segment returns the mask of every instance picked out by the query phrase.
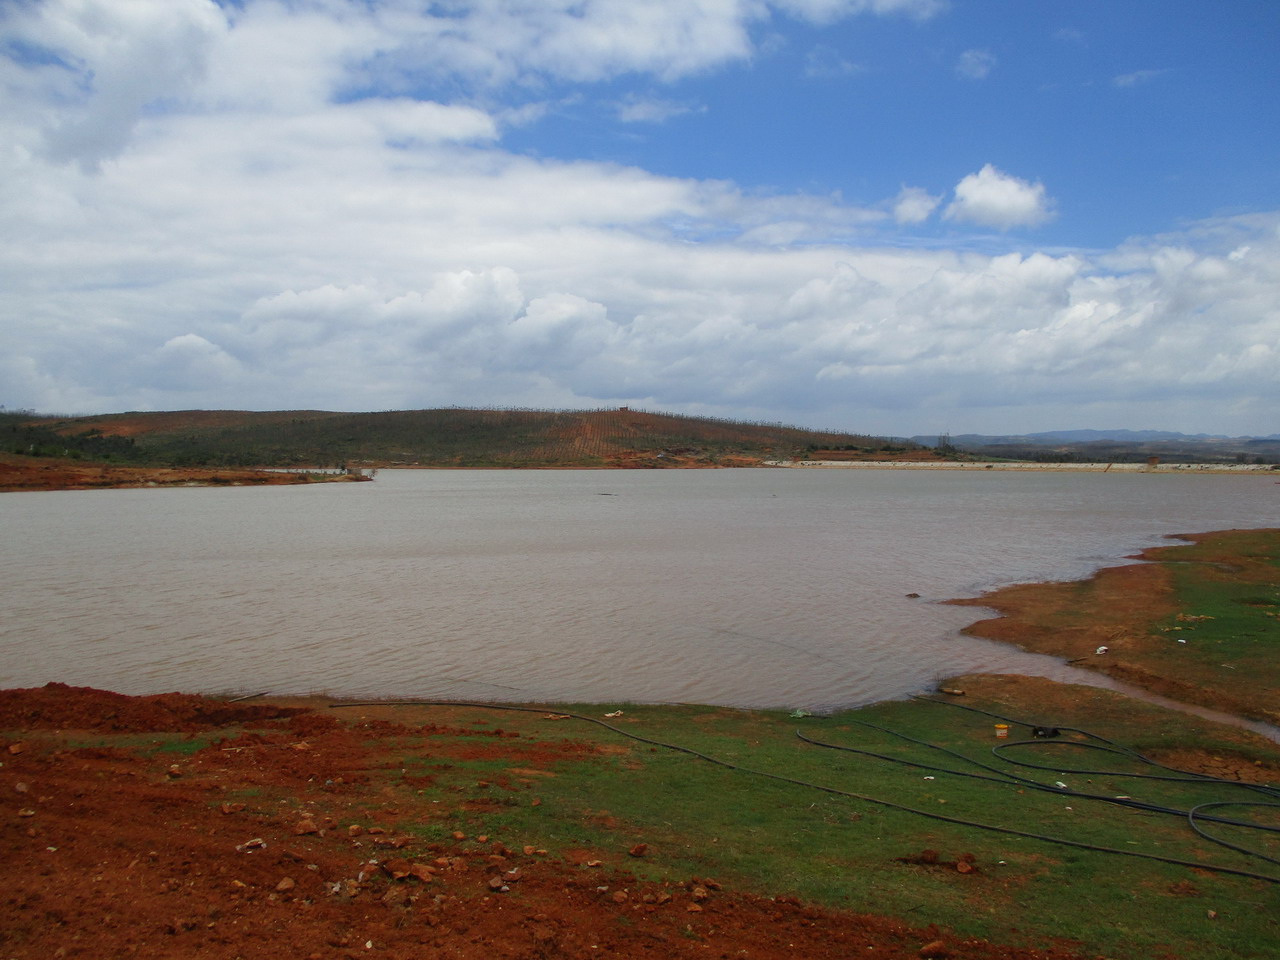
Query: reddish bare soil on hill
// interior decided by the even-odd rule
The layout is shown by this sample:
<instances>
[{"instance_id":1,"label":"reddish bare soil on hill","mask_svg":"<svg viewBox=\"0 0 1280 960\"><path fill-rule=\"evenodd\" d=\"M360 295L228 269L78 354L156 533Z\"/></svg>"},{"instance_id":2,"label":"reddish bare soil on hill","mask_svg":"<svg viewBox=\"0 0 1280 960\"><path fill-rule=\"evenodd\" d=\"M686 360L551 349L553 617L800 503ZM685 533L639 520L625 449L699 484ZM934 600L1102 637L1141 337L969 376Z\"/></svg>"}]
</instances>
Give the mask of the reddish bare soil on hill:
<instances>
[{"instance_id":1,"label":"reddish bare soil on hill","mask_svg":"<svg viewBox=\"0 0 1280 960\"><path fill-rule=\"evenodd\" d=\"M104 435L131 437L154 433L195 432L239 426L249 419L259 423L284 423L328 418L336 415L322 411L286 411L252 412L229 410L187 410L175 411L126 413L74 418L40 418L31 422L53 427L58 434L71 435L93 429Z\"/></svg>"},{"instance_id":2,"label":"reddish bare soil on hill","mask_svg":"<svg viewBox=\"0 0 1280 960\"><path fill-rule=\"evenodd\" d=\"M0 898L0 955L11 958L165 956L232 958L571 958L624 957L725 958L946 957L979 960L1077 960L1069 948L1022 949L963 939L940 929L813 907L790 898L751 896L704 877L663 884L637 881L626 869L628 850L622 838L618 850L542 850L513 837L454 836L440 843L398 833L396 824L427 821L466 799L423 783L414 800L389 792L385 771L401 762L391 739L414 735L421 750L447 759L475 749L476 729L460 729L446 712L428 726L408 726L387 718L341 719L314 709L217 701L179 694L138 698L51 684L40 689L0 691L0 851L7 875ZM511 763L504 788L515 802L532 802L522 781L554 764L563 752L597 749L575 740L540 742L494 729L483 746L486 757ZM201 738L182 751L172 731Z\"/></svg>"},{"instance_id":3,"label":"reddish bare soil on hill","mask_svg":"<svg viewBox=\"0 0 1280 960\"><path fill-rule=\"evenodd\" d=\"M312 475L242 469L129 467L64 459L0 454L0 492L196 486L257 486L358 480L368 478L340 475Z\"/></svg>"}]
</instances>

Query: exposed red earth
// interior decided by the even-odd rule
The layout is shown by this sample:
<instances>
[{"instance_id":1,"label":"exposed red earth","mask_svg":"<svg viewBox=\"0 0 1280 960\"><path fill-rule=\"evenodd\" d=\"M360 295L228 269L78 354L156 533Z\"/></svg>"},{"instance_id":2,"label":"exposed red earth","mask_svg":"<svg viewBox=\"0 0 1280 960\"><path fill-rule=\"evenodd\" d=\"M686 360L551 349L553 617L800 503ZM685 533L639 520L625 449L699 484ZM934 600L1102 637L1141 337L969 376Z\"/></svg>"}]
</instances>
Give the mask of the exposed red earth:
<instances>
[{"instance_id":1,"label":"exposed red earth","mask_svg":"<svg viewBox=\"0 0 1280 960\"><path fill-rule=\"evenodd\" d=\"M1172 576L1173 565L1182 561L1178 545L1149 548L1133 558L1147 562L1101 569L1085 581L1017 584L1002 588L980 597L949 601L957 605L993 608L1002 616L973 623L964 632L1061 658L1171 699L1280 725L1280 710L1273 687L1239 681L1224 683L1221 677L1174 670L1162 654L1171 642L1154 628L1160 621L1178 615ZM1265 558L1245 556L1231 547L1230 531L1183 536L1207 551L1198 562L1230 566L1232 576L1268 584L1274 582L1274 567Z\"/></svg>"},{"instance_id":2,"label":"exposed red earth","mask_svg":"<svg viewBox=\"0 0 1280 960\"><path fill-rule=\"evenodd\" d=\"M231 468L196 468L130 467L63 459L0 454L0 492L48 490L82 490L106 488L147 488L151 487L281 485L321 482L343 482L370 478L353 475L326 475Z\"/></svg>"},{"instance_id":3,"label":"exposed red earth","mask_svg":"<svg viewBox=\"0 0 1280 960\"><path fill-rule=\"evenodd\" d=\"M495 730L482 749L448 712L433 713L430 725L400 723L392 707L362 719L337 718L322 705L293 702L238 704L176 694L138 698L53 684L40 689L0 691L0 849L6 877L0 903L0 956L16 958L161 956L236 958L596 958L600 957L727 958L945 957L975 960L1079 960L1070 946L1015 947L968 939L926 924L817 908L791 898L751 895L702 876L664 884L637 881L626 865L653 852L620 834L617 849L542 850L517 837L464 836L431 843L398 833L396 823L441 816L442 807L466 800L425 783L412 802L387 790L382 772L399 762L388 739L412 734L430 753L445 759L478 749L510 765L503 787L516 802L530 802L525 781L551 766L562 752L598 749L579 741L539 742ZM156 752L150 738L173 730L193 736L232 725L233 734L188 752Z\"/></svg>"}]
</instances>

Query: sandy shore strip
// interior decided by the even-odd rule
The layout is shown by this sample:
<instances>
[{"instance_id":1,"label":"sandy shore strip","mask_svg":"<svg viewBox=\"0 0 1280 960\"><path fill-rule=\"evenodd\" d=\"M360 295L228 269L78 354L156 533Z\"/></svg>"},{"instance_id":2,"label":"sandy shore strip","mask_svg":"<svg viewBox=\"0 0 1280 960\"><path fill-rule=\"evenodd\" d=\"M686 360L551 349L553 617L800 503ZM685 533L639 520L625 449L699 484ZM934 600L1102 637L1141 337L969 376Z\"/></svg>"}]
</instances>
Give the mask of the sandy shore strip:
<instances>
[{"instance_id":1,"label":"sandy shore strip","mask_svg":"<svg viewBox=\"0 0 1280 960\"><path fill-rule=\"evenodd\" d=\"M775 460L763 462L762 466L792 468L889 469L982 471L987 470L1055 472L1113 472L1136 473L1205 473L1254 474L1275 472L1280 479L1280 469L1270 464L1209 464L1175 463L1153 464L1143 463L1068 462L1058 463L1018 461L996 462L861 460L857 461L831 460Z\"/></svg>"}]
</instances>

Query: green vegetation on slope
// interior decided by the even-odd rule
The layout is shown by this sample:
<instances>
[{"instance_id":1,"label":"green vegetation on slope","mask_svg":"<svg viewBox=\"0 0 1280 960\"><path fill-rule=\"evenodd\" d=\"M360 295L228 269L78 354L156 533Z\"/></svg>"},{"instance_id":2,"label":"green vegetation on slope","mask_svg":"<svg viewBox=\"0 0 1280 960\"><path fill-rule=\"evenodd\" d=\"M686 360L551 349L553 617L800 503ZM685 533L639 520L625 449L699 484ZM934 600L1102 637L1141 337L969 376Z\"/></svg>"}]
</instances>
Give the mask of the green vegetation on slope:
<instances>
[{"instance_id":1,"label":"green vegetation on slope","mask_svg":"<svg viewBox=\"0 0 1280 960\"><path fill-rule=\"evenodd\" d=\"M438 409L374 413L201 411L118 414L77 418L38 418L9 414L0 423L7 450L58 455L74 450L81 455L176 466L323 466L353 463L392 465L475 467L626 466L647 467L737 464L801 456L813 449L848 446L887 450L886 441L847 433L813 431L776 424L749 423L618 409L587 411L481 410Z\"/></svg>"}]
</instances>

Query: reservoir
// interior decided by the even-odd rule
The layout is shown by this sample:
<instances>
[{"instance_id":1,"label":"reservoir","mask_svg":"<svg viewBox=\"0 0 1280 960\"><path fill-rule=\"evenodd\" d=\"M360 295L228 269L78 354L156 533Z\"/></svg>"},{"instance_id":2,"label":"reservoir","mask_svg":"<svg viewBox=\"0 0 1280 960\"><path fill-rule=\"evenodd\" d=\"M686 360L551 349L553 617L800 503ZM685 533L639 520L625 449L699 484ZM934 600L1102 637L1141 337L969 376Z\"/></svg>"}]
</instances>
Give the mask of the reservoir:
<instances>
[{"instance_id":1,"label":"reservoir","mask_svg":"<svg viewBox=\"0 0 1280 960\"><path fill-rule=\"evenodd\" d=\"M937 603L1014 582L1077 579L1180 532L1280 525L1280 487L1273 476L747 469L694 471L382 471L373 483L253 488L202 488L8 494L0 497L0 687L29 687L55 681L125 692L324 693L336 696L595 702L659 701L820 710L903 696L962 671L1012 672L1079 680L1083 671L957 632L982 612Z\"/></svg>"}]
</instances>

